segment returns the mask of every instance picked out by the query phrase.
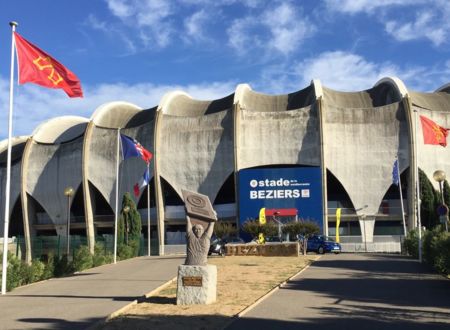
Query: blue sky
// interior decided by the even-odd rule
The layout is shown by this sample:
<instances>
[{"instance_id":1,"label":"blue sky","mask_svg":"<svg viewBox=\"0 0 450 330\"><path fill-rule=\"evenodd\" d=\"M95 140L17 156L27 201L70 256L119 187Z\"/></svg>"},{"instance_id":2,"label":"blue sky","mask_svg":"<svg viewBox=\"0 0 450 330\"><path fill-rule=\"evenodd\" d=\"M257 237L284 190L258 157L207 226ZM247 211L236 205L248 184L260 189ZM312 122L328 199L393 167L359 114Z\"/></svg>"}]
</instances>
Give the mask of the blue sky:
<instances>
[{"instance_id":1,"label":"blue sky","mask_svg":"<svg viewBox=\"0 0 450 330\"><path fill-rule=\"evenodd\" d=\"M450 2L446 0L321 0L271 0L83 0L37 1L15 0L1 2L0 8L0 138L5 138L7 134L11 32L8 22L14 20L19 22L18 32L25 38L49 53L73 71L81 80L85 96L83 99L70 99L60 90L51 90L29 84L15 86L14 117L14 135L28 135L43 121L60 115L77 115L89 118L96 108L106 102L121 100L133 103L143 108L155 107L166 92L180 89L199 99L211 99L223 97L233 92L238 83L248 83L256 91L271 94L284 94L304 88L314 79L320 79L323 85L340 91L356 91L369 88L384 76L398 76L410 90L432 91L450 81Z\"/></svg>"}]
</instances>

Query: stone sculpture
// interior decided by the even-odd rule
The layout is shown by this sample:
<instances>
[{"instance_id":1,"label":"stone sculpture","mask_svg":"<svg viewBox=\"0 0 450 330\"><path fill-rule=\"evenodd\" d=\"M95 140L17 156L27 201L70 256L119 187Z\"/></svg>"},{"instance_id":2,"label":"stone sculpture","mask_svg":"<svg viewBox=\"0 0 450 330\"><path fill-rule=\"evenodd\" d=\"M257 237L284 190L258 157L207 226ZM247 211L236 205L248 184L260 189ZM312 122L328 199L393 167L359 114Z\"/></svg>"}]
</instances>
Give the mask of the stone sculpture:
<instances>
[{"instance_id":1,"label":"stone sculpture","mask_svg":"<svg viewBox=\"0 0 450 330\"><path fill-rule=\"evenodd\" d=\"M217 214L213 209L208 196L184 190L182 192L185 205L187 225L186 229L187 245L186 250L187 256L184 265L180 265L178 269L177 296L177 304L185 305L190 304L208 304L216 301L217 273L217 268L213 265L207 265L207 257L215 221L217 221Z\"/></svg>"}]
</instances>

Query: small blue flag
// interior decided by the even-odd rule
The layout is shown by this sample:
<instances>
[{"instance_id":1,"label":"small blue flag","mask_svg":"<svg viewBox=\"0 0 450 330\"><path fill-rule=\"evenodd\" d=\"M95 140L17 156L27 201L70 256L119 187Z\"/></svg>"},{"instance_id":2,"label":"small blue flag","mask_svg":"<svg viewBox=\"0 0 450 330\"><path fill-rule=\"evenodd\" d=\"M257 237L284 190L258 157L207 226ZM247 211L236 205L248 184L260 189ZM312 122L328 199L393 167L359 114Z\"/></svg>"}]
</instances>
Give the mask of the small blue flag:
<instances>
[{"instance_id":1,"label":"small blue flag","mask_svg":"<svg viewBox=\"0 0 450 330\"><path fill-rule=\"evenodd\" d=\"M132 157L141 157L144 161L148 163L151 159L153 155L153 154L142 146L139 142L132 138L128 136L121 134L120 133L121 138L122 150L123 158L126 159Z\"/></svg>"},{"instance_id":2,"label":"small blue flag","mask_svg":"<svg viewBox=\"0 0 450 330\"><path fill-rule=\"evenodd\" d=\"M392 174L393 185L394 184L398 186L399 184L399 172L398 165L398 161L397 159L394 163Z\"/></svg>"}]
</instances>

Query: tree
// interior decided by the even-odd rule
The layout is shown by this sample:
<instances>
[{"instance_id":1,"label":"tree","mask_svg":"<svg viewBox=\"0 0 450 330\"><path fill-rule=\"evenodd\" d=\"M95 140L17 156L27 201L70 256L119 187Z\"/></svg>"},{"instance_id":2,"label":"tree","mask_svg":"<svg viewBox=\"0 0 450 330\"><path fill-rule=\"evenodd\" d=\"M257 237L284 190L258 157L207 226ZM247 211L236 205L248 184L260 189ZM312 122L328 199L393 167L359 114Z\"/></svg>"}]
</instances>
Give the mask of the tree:
<instances>
[{"instance_id":1,"label":"tree","mask_svg":"<svg viewBox=\"0 0 450 330\"><path fill-rule=\"evenodd\" d=\"M293 221L288 223L283 226L283 233L287 234L291 237L295 237L302 236L301 245L304 254L306 254L306 250L307 242L308 238L315 234L320 233L320 227L315 222L308 220L301 220L299 221Z\"/></svg>"},{"instance_id":2,"label":"tree","mask_svg":"<svg viewBox=\"0 0 450 330\"><path fill-rule=\"evenodd\" d=\"M242 230L252 236L252 239L257 239L260 233L264 234L265 237L270 237L277 236L278 234L278 226L272 222L268 222L262 226L259 222L259 220L247 220L242 226Z\"/></svg>"},{"instance_id":3,"label":"tree","mask_svg":"<svg viewBox=\"0 0 450 330\"><path fill-rule=\"evenodd\" d=\"M234 235L237 233L237 229L231 223L220 221L219 221L215 223L214 230L214 234L220 239L226 238Z\"/></svg>"},{"instance_id":4,"label":"tree","mask_svg":"<svg viewBox=\"0 0 450 330\"><path fill-rule=\"evenodd\" d=\"M420 168L419 170L420 193L421 205L420 209L421 215L421 221L424 226L429 229L433 228L435 225L439 224L439 221L436 209L440 200L439 194L434 188L424 172Z\"/></svg>"},{"instance_id":5,"label":"tree","mask_svg":"<svg viewBox=\"0 0 450 330\"><path fill-rule=\"evenodd\" d=\"M450 186L447 180L444 180L443 188L444 200L445 204L448 206L450 206Z\"/></svg>"},{"instance_id":6,"label":"tree","mask_svg":"<svg viewBox=\"0 0 450 330\"><path fill-rule=\"evenodd\" d=\"M117 238L119 249L119 256L126 258L132 256L137 256L139 251L142 226L140 214L137 210L136 205L131 196L128 192L124 194L122 202L122 207L118 223L118 233L117 231L118 238ZM120 253L121 250L124 253Z\"/></svg>"}]
</instances>

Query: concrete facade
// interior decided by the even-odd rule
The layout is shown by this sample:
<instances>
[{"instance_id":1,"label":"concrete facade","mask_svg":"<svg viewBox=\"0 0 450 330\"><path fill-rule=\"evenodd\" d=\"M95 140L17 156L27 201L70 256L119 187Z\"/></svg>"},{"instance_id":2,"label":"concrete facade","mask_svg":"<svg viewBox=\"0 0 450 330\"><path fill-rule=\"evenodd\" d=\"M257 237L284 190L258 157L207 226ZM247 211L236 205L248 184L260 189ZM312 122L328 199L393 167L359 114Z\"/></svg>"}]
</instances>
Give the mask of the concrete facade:
<instances>
[{"instance_id":1,"label":"concrete facade","mask_svg":"<svg viewBox=\"0 0 450 330\"><path fill-rule=\"evenodd\" d=\"M444 147L423 144L420 122L415 126L416 116L423 114L444 127L450 127L450 89L447 85L432 93L409 92L398 78L384 78L377 82L372 89L356 92L342 92L323 87L319 80L312 81L310 86L293 93L281 95L267 95L253 91L248 84L238 85L234 93L221 99L206 101L195 100L183 92L171 92L163 96L158 106L145 110L126 102L111 102L97 108L90 119L75 117L56 118L39 126L30 138L14 138L12 176L11 209L20 195L22 206L24 235L28 238L27 249L31 249L29 237L39 234L44 225L62 235L64 230L67 200L63 194L64 188L70 185L83 194L79 206L84 210L83 226L92 252L97 232L112 229L115 209L116 169L118 132L133 137L154 154L150 167L152 228L156 230L160 254L164 254L168 226L183 224L184 213L181 201L181 189L188 189L207 195L213 203L221 219L236 219L238 210L235 176L241 169L276 166L316 166L322 169L324 214L323 218L325 233L333 220L335 205L348 203L349 215L359 226L361 239L366 242L373 242L377 221L402 218L400 210L385 215L381 210L392 187L392 169L394 160L398 157L401 171L408 182L414 182L416 174L408 170L417 164L427 175L432 183L438 188L431 175L438 168L450 173L450 158ZM146 168L146 164L138 158L120 160L119 191L119 204L125 191L131 192ZM415 227L414 186L409 184L405 197L408 229ZM0 170L2 203L4 195L6 149L4 140L0 146L1 166ZM143 210L147 208L143 190L135 200ZM343 201L333 199L337 191L342 195Z\"/></svg>"}]
</instances>

